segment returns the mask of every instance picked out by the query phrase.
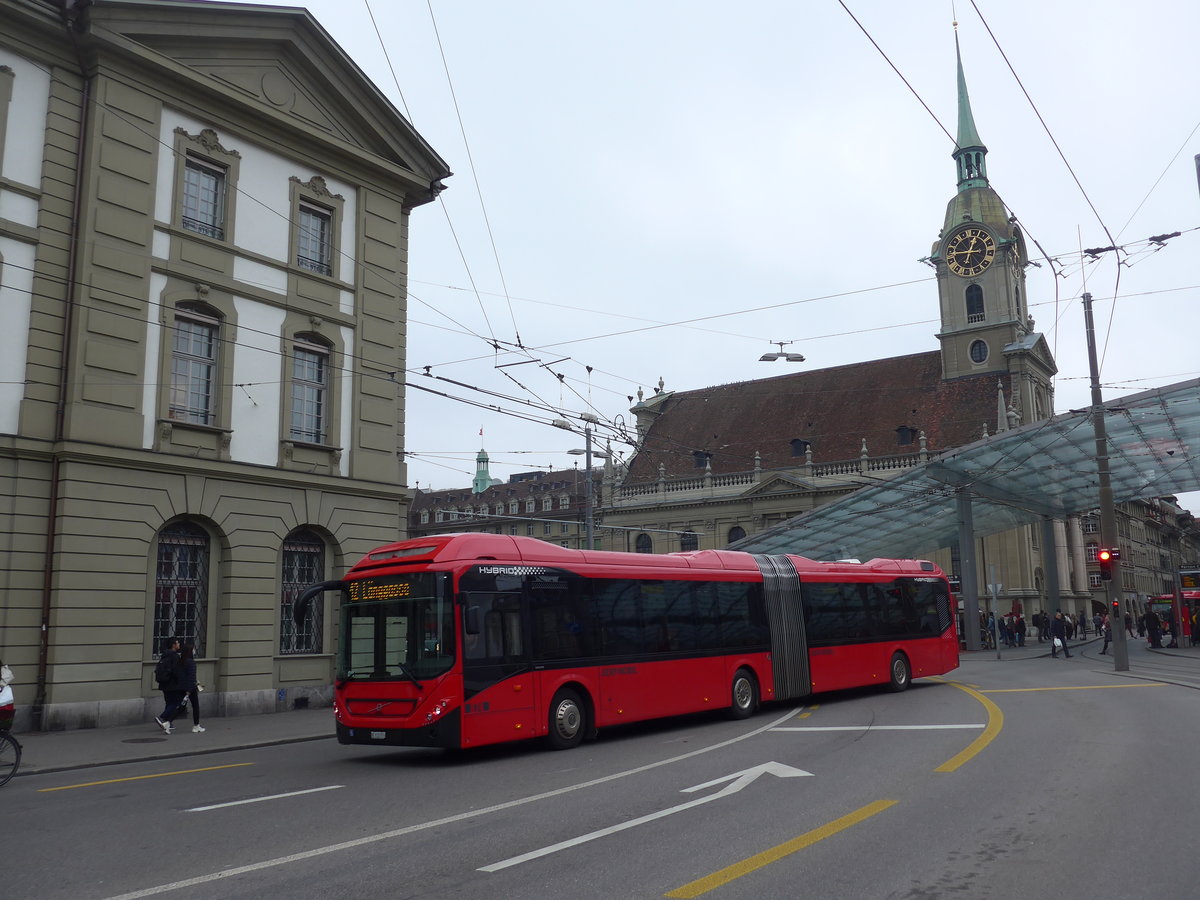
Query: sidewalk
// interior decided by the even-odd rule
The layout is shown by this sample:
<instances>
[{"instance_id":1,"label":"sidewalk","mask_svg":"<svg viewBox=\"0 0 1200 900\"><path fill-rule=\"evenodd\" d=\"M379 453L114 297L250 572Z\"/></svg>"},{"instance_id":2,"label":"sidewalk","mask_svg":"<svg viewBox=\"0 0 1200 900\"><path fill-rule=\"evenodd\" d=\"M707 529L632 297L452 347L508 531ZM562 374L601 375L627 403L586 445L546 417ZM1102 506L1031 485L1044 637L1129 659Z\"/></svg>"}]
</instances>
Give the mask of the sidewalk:
<instances>
[{"instance_id":1,"label":"sidewalk","mask_svg":"<svg viewBox=\"0 0 1200 900\"><path fill-rule=\"evenodd\" d=\"M27 732L14 735L23 747L18 776L193 755L254 747L333 738L335 729L332 711L328 707L239 717L211 717L204 720L205 733L192 733L190 717L176 723L176 732L168 736L154 723L56 732Z\"/></svg>"}]
</instances>

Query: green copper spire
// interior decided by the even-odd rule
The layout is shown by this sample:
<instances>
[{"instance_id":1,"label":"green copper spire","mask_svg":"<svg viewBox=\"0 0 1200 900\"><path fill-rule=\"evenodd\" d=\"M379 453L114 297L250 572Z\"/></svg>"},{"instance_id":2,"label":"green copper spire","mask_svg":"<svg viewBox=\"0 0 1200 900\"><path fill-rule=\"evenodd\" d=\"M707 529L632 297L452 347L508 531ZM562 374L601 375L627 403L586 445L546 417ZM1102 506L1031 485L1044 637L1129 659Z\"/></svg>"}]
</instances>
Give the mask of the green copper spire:
<instances>
[{"instance_id":1,"label":"green copper spire","mask_svg":"<svg viewBox=\"0 0 1200 900\"><path fill-rule=\"evenodd\" d=\"M956 161L958 173L958 189L962 191L988 185L985 159L987 151L978 134L973 117L963 69L958 39L956 30L955 37L957 65L958 109L958 134L953 157Z\"/></svg>"}]
</instances>

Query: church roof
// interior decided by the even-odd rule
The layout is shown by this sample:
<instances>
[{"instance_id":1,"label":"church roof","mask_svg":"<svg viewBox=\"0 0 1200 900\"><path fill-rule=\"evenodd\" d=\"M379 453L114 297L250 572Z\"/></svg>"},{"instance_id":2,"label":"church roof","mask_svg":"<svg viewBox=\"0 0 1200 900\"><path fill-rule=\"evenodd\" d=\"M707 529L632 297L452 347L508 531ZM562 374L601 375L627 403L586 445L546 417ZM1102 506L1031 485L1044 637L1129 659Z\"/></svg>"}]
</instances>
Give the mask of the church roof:
<instances>
[{"instance_id":1,"label":"church roof","mask_svg":"<svg viewBox=\"0 0 1200 900\"><path fill-rule=\"evenodd\" d=\"M708 464L715 474L753 470L757 453L764 469L792 467L802 461L806 447L811 447L814 463L858 459L865 440L870 457L916 453L919 433L924 431L929 451L937 452L969 443L997 430L997 383L1003 384L1006 400L1011 397L1008 373L994 372L943 382L940 352L935 351L673 393L658 405L659 412L629 468L628 481L655 480L662 464L668 477L691 476Z\"/></svg>"}]
</instances>

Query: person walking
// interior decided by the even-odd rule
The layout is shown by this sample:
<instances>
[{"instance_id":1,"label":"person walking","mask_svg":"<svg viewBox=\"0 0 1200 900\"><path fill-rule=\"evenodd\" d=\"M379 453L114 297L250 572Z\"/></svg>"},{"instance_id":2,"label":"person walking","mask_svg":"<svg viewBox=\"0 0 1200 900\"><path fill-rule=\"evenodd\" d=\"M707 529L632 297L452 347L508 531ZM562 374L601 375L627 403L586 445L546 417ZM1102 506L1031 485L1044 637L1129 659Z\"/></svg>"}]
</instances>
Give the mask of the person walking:
<instances>
[{"instance_id":1,"label":"person walking","mask_svg":"<svg viewBox=\"0 0 1200 900\"><path fill-rule=\"evenodd\" d=\"M1061 610L1058 610L1050 624L1051 646L1052 657L1057 659L1057 652L1059 648L1059 641L1065 658L1070 658L1071 655L1067 646L1066 631L1066 621Z\"/></svg>"},{"instance_id":2,"label":"person walking","mask_svg":"<svg viewBox=\"0 0 1200 900\"><path fill-rule=\"evenodd\" d=\"M1108 647L1111 641L1112 634L1109 616L1105 616L1099 629L1102 633L1104 642L1100 655L1106 655Z\"/></svg>"},{"instance_id":3,"label":"person walking","mask_svg":"<svg viewBox=\"0 0 1200 900\"><path fill-rule=\"evenodd\" d=\"M168 735L173 732L172 720L187 695L184 672L179 651L180 643L178 638L166 638L163 643L161 655L155 670L155 677L164 698L164 709L155 719L158 726Z\"/></svg>"},{"instance_id":4,"label":"person walking","mask_svg":"<svg viewBox=\"0 0 1200 900\"><path fill-rule=\"evenodd\" d=\"M186 643L183 648L181 656L181 661L183 668L188 700L191 707L193 722L192 733L203 733L206 729L200 725L200 709L199 696L200 686L197 680L197 667L195 659L195 647L193 643Z\"/></svg>"},{"instance_id":5,"label":"person walking","mask_svg":"<svg viewBox=\"0 0 1200 900\"><path fill-rule=\"evenodd\" d=\"M1155 611L1151 608L1148 608L1143 619L1151 648L1162 649L1161 638L1161 620Z\"/></svg>"},{"instance_id":6,"label":"person walking","mask_svg":"<svg viewBox=\"0 0 1200 900\"><path fill-rule=\"evenodd\" d=\"M1026 620L1023 615L1018 614L1016 621L1015 628L1018 647L1024 647L1025 643L1027 628Z\"/></svg>"}]
</instances>

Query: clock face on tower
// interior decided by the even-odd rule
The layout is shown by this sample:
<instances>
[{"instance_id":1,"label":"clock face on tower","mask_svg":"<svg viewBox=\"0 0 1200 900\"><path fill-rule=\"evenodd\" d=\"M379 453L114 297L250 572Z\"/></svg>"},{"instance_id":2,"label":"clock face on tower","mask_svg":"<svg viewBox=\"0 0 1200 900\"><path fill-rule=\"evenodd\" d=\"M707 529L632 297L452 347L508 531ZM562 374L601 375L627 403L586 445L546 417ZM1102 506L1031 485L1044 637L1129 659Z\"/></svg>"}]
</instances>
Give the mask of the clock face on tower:
<instances>
[{"instance_id":1,"label":"clock face on tower","mask_svg":"<svg viewBox=\"0 0 1200 900\"><path fill-rule=\"evenodd\" d=\"M952 234L946 245L945 258L950 271L960 276L970 277L982 273L993 261L996 251L995 241L986 230L977 226L966 226Z\"/></svg>"}]
</instances>

